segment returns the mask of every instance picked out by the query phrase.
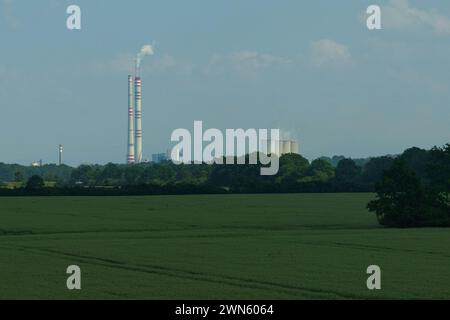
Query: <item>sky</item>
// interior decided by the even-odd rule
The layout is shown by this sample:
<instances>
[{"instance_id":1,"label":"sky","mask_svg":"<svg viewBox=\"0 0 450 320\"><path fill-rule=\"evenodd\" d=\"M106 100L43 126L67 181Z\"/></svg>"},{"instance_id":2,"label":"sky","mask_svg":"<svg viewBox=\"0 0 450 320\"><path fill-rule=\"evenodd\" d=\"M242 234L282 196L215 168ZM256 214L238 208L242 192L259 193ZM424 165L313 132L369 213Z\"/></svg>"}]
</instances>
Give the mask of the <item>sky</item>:
<instances>
[{"instance_id":1,"label":"sky","mask_svg":"<svg viewBox=\"0 0 450 320\"><path fill-rule=\"evenodd\" d=\"M46 163L57 163L57 145L64 144L64 161L72 166L87 163L125 163L127 148L127 75L132 72L134 56L144 44L155 43L155 53L142 61L143 99L144 158L151 158L152 153L164 152L175 144L170 141L171 133L178 128L193 129L193 120L202 120L205 128L281 129L285 137L298 140L301 154L310 160L322 156L343 155L355 158L399 153L412 146L428 148L450 142L450 1L366 0L329 1L325 0L229 0L225 1L73 0L0 0L0 162L28 164L41 159ZM369 31L366 26L366 9L372 3L382 7L382 30ZM66 8L72 4L80 6L82 14L82 30L68 30Z\"/></svg>"}]
</instances>

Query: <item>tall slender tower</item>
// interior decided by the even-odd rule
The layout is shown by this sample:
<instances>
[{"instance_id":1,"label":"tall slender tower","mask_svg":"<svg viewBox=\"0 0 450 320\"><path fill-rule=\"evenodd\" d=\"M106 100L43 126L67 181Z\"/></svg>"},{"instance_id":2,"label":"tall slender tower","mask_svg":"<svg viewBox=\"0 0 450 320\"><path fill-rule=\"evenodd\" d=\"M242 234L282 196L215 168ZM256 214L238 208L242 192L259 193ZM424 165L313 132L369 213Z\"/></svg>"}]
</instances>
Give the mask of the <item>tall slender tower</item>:
<instances>
[{"instance_id":1,"label":"tall slender tower","mask_svg":"<svg viewBox=\"0 0 450 320\"><path fill-rule=\"evenodd\" d=\"M133 96L133 76L129 75L128 78L128 146L127 163L132 165L135 161L135 140L134 119Z\"/></svg>"},{"instance_id":2,"label":"tall slender tower","mask_svg":"<svg viewBox=\"0 0 450 320\"><path fill-rule=\"evenodd\" d=\"M142 84L140 76L136 76L135 81L135 130L136 128L135 135L135 142L136 146L135 151L135 159L137 163L142 163L142 142L143 138L142 125Z\"/></svg>"},{"instance_id":3,"label":"tall slender tower","mask_svg":"<svg viewBox=\"0 0 450 320\"><path fill-rule=\"evenodd\" d=\"M58 147L59 155L59 166L61 166L63 161L63 145L60 144Z\"/></svg>"}]
</instances>

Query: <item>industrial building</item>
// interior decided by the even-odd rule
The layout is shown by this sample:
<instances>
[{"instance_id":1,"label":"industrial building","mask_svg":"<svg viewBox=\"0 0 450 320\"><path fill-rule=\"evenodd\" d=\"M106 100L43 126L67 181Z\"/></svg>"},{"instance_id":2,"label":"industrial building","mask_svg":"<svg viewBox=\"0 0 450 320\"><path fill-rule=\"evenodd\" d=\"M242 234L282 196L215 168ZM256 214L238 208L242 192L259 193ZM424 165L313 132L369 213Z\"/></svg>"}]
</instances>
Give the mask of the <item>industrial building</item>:
<instances>
[{"instance_id":1,"label":"industrial building","mask_svg":"<svg viewBox=\"0 0 450 320\"><path fill-rule=\"evenodd\" d=\"M179 149L173 150L168 149L166 153L160 153L152 154L152 162L155 163L160 163L164 161L170 161L179 162L183 153L178 150Z\"/></svg>"},{"instance_id":2,"label":"industrial building","mask_svg":"<svg viewBox=\"0 0 450 320\"><path fill-rule=\"evenodd\" d=\"M32 167L42 167L43 165L43 164L42 160L38 160L40 161L34 161L29 165Z\"/></svg>"},{"instance_id":3,"label":"industrial building","mask_svg":"<svg viewBox=\"0 0 450 320\"><path fill-rule=\"evenodd\" d=\"M164 161L167 161L168 159L167 154L165 153L159 153L155 154L152 154L152 162L155 163L160 163Z\"/></svg>"}]
</instances>

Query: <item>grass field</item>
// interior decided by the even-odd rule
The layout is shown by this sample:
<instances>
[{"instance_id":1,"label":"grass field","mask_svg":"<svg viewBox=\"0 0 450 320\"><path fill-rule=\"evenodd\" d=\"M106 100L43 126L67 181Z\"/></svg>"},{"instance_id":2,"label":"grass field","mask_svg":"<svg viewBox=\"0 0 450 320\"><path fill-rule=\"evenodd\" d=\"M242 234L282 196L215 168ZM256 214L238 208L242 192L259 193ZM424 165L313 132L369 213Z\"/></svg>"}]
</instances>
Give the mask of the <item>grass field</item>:
<instances>
[{"instance_id":1,"label":"grass field","mask_svg":"<svg viewBox=\"0 0 450 320\"><path fill-rule=\"evenodd\" d=\"M374 196L369 194L300 194L296 195L248 195L62 198L0 198L0 299L36 298L51 299L216 299L307 299L429 298L450 299L450 229L413 229L409 230L387 229L379 227L373 214L367 212L364 205ZM66 267L73 264L80 265L82 272L82 291L69 291L66 287ZM374 263L382 268L382 291L369 291L366 286L366 268Z\"/></svg>"}]
</instances>

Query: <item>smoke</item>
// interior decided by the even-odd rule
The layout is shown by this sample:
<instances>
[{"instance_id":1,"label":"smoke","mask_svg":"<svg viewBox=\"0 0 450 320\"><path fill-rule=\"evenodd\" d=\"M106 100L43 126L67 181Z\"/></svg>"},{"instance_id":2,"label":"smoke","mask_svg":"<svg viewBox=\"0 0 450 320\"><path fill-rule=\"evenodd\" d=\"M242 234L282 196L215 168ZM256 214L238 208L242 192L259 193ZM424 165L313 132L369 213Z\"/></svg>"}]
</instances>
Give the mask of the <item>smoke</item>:
<instances>
[{"instance_id":1,"label":"smoke","mask_svg":"<svg viewBox=\"0 0 450 320\"><path fill-rule=\"evenodd\" d=\"M17 18L14 13L14 4L13 0L2 0L0 4L1 19L5 21L6 25L9 29L15 30L20 26L20 22Z\"/></svg>"},{"instance_id":2,"label":"smoke","mask_svg":"<svg viewBox=\"0 0 450 320\"><path fill-rule=\"evenodd\" d=\"M136 60L136 68L137 72L139 71L140 67L142 61L145 56L153 55L154 53L154 48L155 44L154 41L151 45L149 44L143 46L140 51L137 55Z\"/></svg>"},{"instance_id":3,"label":"smoke","mask_svg":"<svg viewBox=\"0 0 450 320\"><path fill-rule=\"evenodd\" d=\"M281 129L280 131L281 135L281 139L284 140L296 140L296 135L294 130Z\"/></svg>"}]
</instances>

